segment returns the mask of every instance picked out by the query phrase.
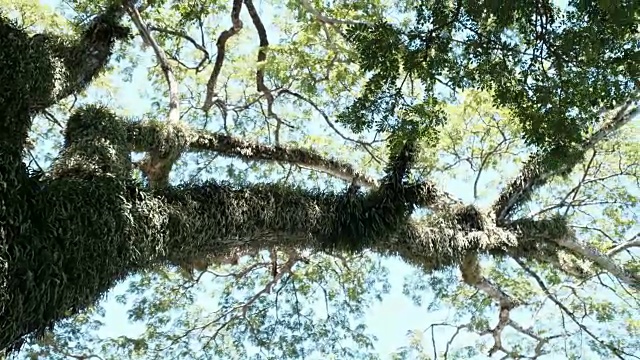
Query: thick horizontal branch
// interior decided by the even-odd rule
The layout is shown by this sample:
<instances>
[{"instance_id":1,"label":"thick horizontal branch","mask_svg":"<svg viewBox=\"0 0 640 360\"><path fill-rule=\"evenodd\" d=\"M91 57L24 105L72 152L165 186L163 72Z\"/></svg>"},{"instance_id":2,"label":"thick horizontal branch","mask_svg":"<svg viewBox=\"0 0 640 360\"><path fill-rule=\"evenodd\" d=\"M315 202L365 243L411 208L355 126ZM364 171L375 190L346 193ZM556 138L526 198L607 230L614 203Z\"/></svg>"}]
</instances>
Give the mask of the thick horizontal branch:
<instances>
[{"instance_id":1,"label":"thick horizontal branch","mask_svg":"<svg viewBox=\"0 0 640 360\"><path fill-rule=\"evenodd\" d=\"M225 156L250 161L287 163L327 174L358 186L374 189L379 186L379 181L355 169L351 164L327 157L310 149L282 146L271 146L248 141L221 133L215 133L203 130L193 131L183 127L175 127L173 131L167 131L167 125L160 122L140 122L130 124L130 138L134 151L143 152L149 151L164 144L184 143L185 150L194 152L205 151L216 153ZM453 206L460 206L461 202L452 195L439 189L433 183L425 182L432 196L428 203L418 203L422 206L428 206L435 211L441 211Z\"/></svg>"},{"instance_id":2,"label":"thick horizontal branch","mask_svg":"<svg viewBox=\"0 0 640 360\"><path fill-rule=\"evenodd\" d=\"M324 156L310 149L282 146L271 146L249 141L219 133L199 132L197 136L189 145L189 149L199 151L209 151L218 153L226 156L238 158L249 161L269 161L293 164L308 169L318 171L349 182L353 182L359 186L374 187L379 186L376 180L355 169L350 164Z\"/></svg>"},{"instance_id":3,"label":"thick horizontal branch","mask_svg":"<svg viewBox=\"0 0 640 360\"><path fill-rule=\"evenodd\" d=\"M0 318L0 328L6 329L0 336L0 348L6 348L25 335L41 331L72 312L91 305L115 284L133 272L166 263L176 264L189 259L223 257L232 251L255 251L276 246L280 249L313 249L320 250L369 249L383 254L400 256L408 262L429 271L459 264L469 251L496 255L538 253L545 243L534 236L519 237L499 228L489 228L482 231L470 230L474 225L464 225L465 220L476 224L479 219L453 218L425 224L409 223L401 229L384 228L384 212L370 212L372 198L364 193L353 194L325 192L278 185L259 185L235 187L212 183L152 191L143 189L137 184L124 185L111 176L86 179L51 179L41 182L31 200L32 212L37 218L22 236L9 242L9 253L34 255L9 257L9 266L0 272L0 280L5 280L7 294L14 294L9 298L2 298L1 308L5 309ZM357 235L370 233L369 228L378 226L378 230L373 238ZM415 188L415 198L421 198L420 191L429 191ZM362 229L353 224L369 224ZM25 306L36 310L23 312Z\"/></svg>"},{"instance_id":4,"label":"thick horizontal branch","mask_svg":"<svg viewBox=\"0 0 640 360\"><path fill-rule=\"evenodd\" d=\"M200 131L189 136L189 149L197 151L212 151L226 156L235 157L250 161L274 161L291 163L310 169L323 172L348 181L352 181L365 186L377 188L377 182L354 170L350 165L333 159L329 159L311 150L276 146L275 147L249 142L223 134ZM562 247L548 245L554 239L566 239L575 238L575 234L568 230L566 223L556 220L546 220L541 222L526 220L512 222L507 228L522 237L534 238L536 243L543 243L547 242L545 246L532 251L527 250L522 255L516 252L517 248L510 250L509 255L519 257L524 254L527 258L556 265L563 263L566 271L587 275L583 270L567 262L566 256L562 256L561 248L567 248L564 244L557 244ZM459 206L460 203L428 182L416 186L414 193L422 198L415 199L415 203L442 212L450 211L452 207ZM155 144L166 140L158 138L162 133L156 129L152 123L134 125L135 138L145 141L133 141L140 152ZM591 253L568 248L573 253L580 258L586 258L596 263L606 270L619 277L624 282L635 287L636 280L623 272L609 260L601 257L593 257ZM445 233L449 230L448 225L439 230ZM554 233L549 232L552 228L556 228ZM399 255L403 249L396 249ZM412 253L421 253L424 251L412 251ZM507 233L503 233L499 236L505 237ZM540 238L538 234L546 235ZM410 258L408 254L403 258Z\"/></svg>"},{"instance_id":5,"label":"thick horizontal branch","mask_svg":"<svg viewBox=\"0 0 640 360\"><path fill-rule=\"evenodd\" d=\"M353 181L356 185L373 188L378 187L378 182L374 179L355 169L350 164L326 157L312 150L282 146L270 146L248 141L221 133L215 133L207 131L192 131L185 128L182 133L178 131L165 131L166 124L158 122L143 122L130 124L130 138L134 151L143 152L148 151L162 144L186 140L187 151L200 152L206 151L220 154L228 157L237 158L247 161L262 161L288 163L312 170L319 171L349 182ZM179 141L174 137L180 137Z\"/></svg>"}]
</instances>

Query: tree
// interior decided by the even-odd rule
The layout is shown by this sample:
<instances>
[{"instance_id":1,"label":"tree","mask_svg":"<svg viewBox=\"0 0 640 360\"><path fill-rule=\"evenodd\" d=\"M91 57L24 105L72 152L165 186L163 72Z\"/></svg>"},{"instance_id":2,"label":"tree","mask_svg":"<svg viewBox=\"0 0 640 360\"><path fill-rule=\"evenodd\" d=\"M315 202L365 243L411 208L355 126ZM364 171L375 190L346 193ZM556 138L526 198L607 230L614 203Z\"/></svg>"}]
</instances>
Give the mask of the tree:
<instances>
[{"instance_id":1,"label":"tree","mask_svg":"<svg viewBox=\"0 0 640 360\"><path fill-rule=\"evenodd\" d=\"M0 256L0 348L17 351L25 339L41 339L40 346L53 346L50 330L69 316L84 316L109 289L135 272L147 279L167 275L166 266L179 267L187 278L220 264L242 265L269 250L272 273L263 293L282 283L325 279L326 275L309 273L306 279L291 280L309 259L343 258L342 270L352 263L373 266L363 252L398 256L435 280L447 269L458 268L463 284L432 283L440 298L463 310L477 308L470 321L457 329L493 335L488 354L540 356L546 351L561 351L551 342L585 334L603 356L631 357L640 345L632 337L639 325L629 320L628 339L594 332L575 313L576 300L560 300L550 285L615 286L623 301L635 301L640 282L636 253L622 254L638 245L630 235L637 217L637 193L620 185L606 194L594 187L609 177L623 176L638 181L637 135L615 133L636 116L638 6L634 3L589 5L578 3L575 11L544 6L534 10L528 2L515 2L516 9L492 10L492 3L457 3L451 9L409 3L391 10L416 15L416 27L433 21L440 33L414 28L405 33L384 20L386 6L369 1L323 8L304 0L301 5L285 3L300 23L291 46L271 46L261 15L250 0L234 1L232 6L206 3L107 4L72 3L81 15L100 14L81 26L73 40L54 33L32 35L3 16L0 41L2 63L0 135L0 233L2 237ZM64 127L64 145L48 171L36 171L23 162L35 117L57 118L48 109L83 91L106 67L117 42L120 63L135 62L130 53L133 46L150 47L159 67L150 75L168 85L166 107L148 112L155 118L133 121L102 105L84 105L72 111ZM497 161L517 158L509 153L516 147L528 149L529 158L489 208L465 203L440 188L430 177L439 169L438 151L468 149L467 161L478 174L497 167ZM259 179L229 177L231 181L170 181L172 171L188 153L212 153L253 162L284 164L313 170L347 182L321 189L269 178L266 164L257 171ZM304 127L282 116L285 99L304 109L298 118L315 113L367 159L379 162L369 172L359 171L348 161L295 145ZM221 32L216 43L217 52L202 99L195 97L196 106L183 110L181 85L190 90L211 58L205 40L195 41L193 31L207 33L207 16L229 9L232 26ZM511 319L512 312L542 305L526 301L538 291L578 326L549 336L543 326L532 332ZM259 38L258 65L247 69L226 60L227 43L243 35L245 25L238 16L245 8ZM589 241L574 223L597 196L604 199L601 208L615 236ZM253 336L252 343L290 357L305 348L304 339L274 345L252 327L245 327ZM466 95L461 105L446 107L434 84L440 80ZM501 64L493 46L507 28L523 36L503 51L513 57ZM387 138L381 145L347 137L333 124L333 117L362 137L368 128ZM535 340L528 347L504 346L502 332L509 327ZM605 324L611 316L611 302L591 298L586 314L594 314ZM553 24L563 10L568 21L533 33L526 19L542 11L544 24ZM247 126L247 108L263 110L268 128ZM571 187L555 205L535 191L546 185L557 191ZM187 65L185 44L193 45L204 57L195 67ZM539 42L548 48L530 58L512 55ZM498 325L488 326L483 313L493 303L498 305ZM258 94L236 94L231 88L245 86L248 72ZM140 353L148 349L148 342L128 339L125 344ZM362 91L351 104L338 101L362 84ZM137 33L137 44L121 21L126 13ZM582 39L589 27L591 39L568 51L567 42ZM331 339L331 326L304 336ZM208 120L219 111L221 131L214 131ZM353 270L354 282L366 283L366 275ZM252 313L253 321L265 325L266 314ZM526 214L533 199L542 209ZM141 161L132 161L131 153L145 153ZM325 36L326 46L317 47L318 36ZM256 141L240 137L254 130ZM470 288L482 293L481 297L470 296ZM602 283L602 273L616 280ZM564 59L575 50L578 60ZM242 99L239 106L224 97ZM611 170L617 155L619 171ZM474 135L481 145L468 144ZM638 314L619 307L619 313ZM463 52L451 48L458 41Z\"/></svg>"}]
</instances>

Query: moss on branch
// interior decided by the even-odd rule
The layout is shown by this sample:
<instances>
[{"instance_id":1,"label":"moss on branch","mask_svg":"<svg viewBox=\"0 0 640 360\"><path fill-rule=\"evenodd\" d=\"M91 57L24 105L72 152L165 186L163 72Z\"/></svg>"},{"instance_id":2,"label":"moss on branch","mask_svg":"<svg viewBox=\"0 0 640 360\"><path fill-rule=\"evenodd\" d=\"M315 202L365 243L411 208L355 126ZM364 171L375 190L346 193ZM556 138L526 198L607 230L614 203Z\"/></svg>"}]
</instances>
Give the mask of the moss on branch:
<instances>
[{"instance_id":1,"label":"moss on branch","mask_svg":"<svg viewBox=\"0 0 640 360\"><path fill-rule=\"evenodd\" d=\"M119 179L128 179L131 171L131 150L127 140L127 124L104 107L100 106L88 106L78 110L69 118L65 132L65 141L64 148L52 169L52 175L57 178L64 177L71 177L77 179L89 178L97 176L112 176Z\"/></svg>"},{"instance_id":2,"label":"moss on branch","mask_svg":"<svg viewBox=\"0 0 640 360\"><path fill-rule=\"evenodd\" d=\"M40 42L35 37L31 38L11 20L5 18L0 15L0 59L2 63L0 70L0 144L1 148L0 157L13 160L21 158L23 148L31 122L30 116L35 104L42 102L44 98L49 97L55 86L55 66L50 56L52 45L50 41Z\"/></svg>"},{"instance_id":3,"label":"moss on branch","mask_svg":"<svg viewBox=\"0 0 640 360\"><path fill-rule=\"evenodd\" d=\"M130 136L129 141L134 146L134 151L145 152L152 150L159 144L176 144L173 148L181 150L187 147L190 152L214 152L225 156L237 158L247 161L275 161L293 164L325 173L349 181L353 181L359 185L370 187L377 187L379 182L353 168L350 164L327 157L310 149L306 149L283 146L270 146L221 133L216 133L204 130L195 131L186 128L180 123L170 124L165 122L151 121L131 122L129 128ZM185 145L184 141L188 141Z\"/></svg>"},{"instance_id":4,"label":"moss on branch","mask_svg":"<svg viewBox=\"0 0 640 360\"><path fill-rule=\"evenodd\" d=\"M6 310L0 318L0 327L9 330L0 337L0 347L5 347L27 334L40 333L69 314L92 304L118 282L134 271L164 264L179 264L186 259L214 257L227 254L231 250L257 250L276 245L280 248L294 248L352 250L367 248L385 254L400 255L409 262L431 271L458 263L467 251L502 254L512 250L524 253L530 249L537 251L538 245L518 241L505 230L498 228L470 232L454 226L443 217L426 224L407 223L401 229L377 218L369 218L368 206L373 206L371 196L361 193L349 195L349 206L344 205L345 194L326 192L273 184L235 186L212 182L153 191L143 189L140 184L99 173L90 181L74 178L71 173L66 177L40 179L33 194L33 207L30 226L23 236L10 244L9 270L0 274L7 285L6 291L13 296L2 303ZM344 233L335 233L346 217L355 224L362 223L377 224L374 238L353 238L353 230L343 229Z\"/></svg>"},{"instance_id":5,"label":"moss on branch","mask_svg":"<svg viewBox=\"0 0 640 360\"><path fill-rule=\"evenodd\" d=\"M52 48L51 56L59 61L56 70L62 75L57 84L57 88L46 101L39 105L44 108L68 96L82 91L96 78L103 72L112 53L116 40L131 40L131 34L128 28L120 25L120 20L124 13L124 9L120 4L114 3L107 8L103 13L94 18L82 32L77 40L70 42L62 42L53 36L46 36L58 45Z\"/></svg>"},{"instance_id":6,"label":"moss on branch","mask_svg":"<svg viewBox=\"0 0 640 360\"><path fill-rule=\"evenodd\" d=\"M152 120L153 121L136 122L128 124L128 140L134 150L148 153L144 160L138 165L146 177L151 188L156 189L163 188L169 185L169 175L174 164L191 144L195 136L194 132L185 124L181 122L164 122Z\"/></svg>"}]
</instances>

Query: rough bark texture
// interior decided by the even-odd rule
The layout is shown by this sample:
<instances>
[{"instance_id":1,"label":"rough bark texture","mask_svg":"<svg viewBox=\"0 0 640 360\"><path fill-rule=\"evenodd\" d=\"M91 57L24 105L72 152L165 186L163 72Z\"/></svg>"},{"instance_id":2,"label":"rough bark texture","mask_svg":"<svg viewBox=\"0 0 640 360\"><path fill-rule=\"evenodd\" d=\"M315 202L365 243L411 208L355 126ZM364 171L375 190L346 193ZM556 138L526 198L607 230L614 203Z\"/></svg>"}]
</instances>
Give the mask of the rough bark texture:
<instances>
[{"instance_id":1,"label":"rough bark texture","mask_svg":"<svg viewBox=\"0 0 640 360\"><path fill-rule=\"evenodd\" d=\"M385 177L376 182L352 170L349 166L306 150L248 144L237 139L180 128L180 124L126 123L103 107L89 106L76 111L69 120L65 136L65 147L48 175L29 173L21 159L32 115L65 96L82 90L107 63L114 41L125 37L128 31L117 25L118 7L95 19L75 44L63 44L51 38L31 38L3 19L0 25L0 58L4 64L0 78L0 349L16 350L26 336L41 334L59 321L93 304L117 283L133 272L161 264L180 264L205 258L214 259L238 250L264 249L276 244L280 249L316 249L324 251L360 251L367 248L380 253L397 255L428 272L452 266L461 266L465 282L484 291L497 300L506 311L515 306L507 296L494 288L479 273L478 254L530 259L555 264L560 263L559 250L568 249L614 273L619 270L599 254L571 249L575 237L561 217L541 221L496 219L496 215L521 200L512 198L525 183L540 184L540 170L523 174L505 193L493 210L485 211L460 204L427 182L415 183L405 180L416 150L410 142L391 158ZM164 154L169 160L185 150L213 151L254 160L274 160L297 163L307 167L351 178L354 185L344 192L336 193L271 184L238 186L212 182L171 188L164 183L148 188L132 180L130 154L132 150ZM416 207L430 208L436 215L426 223L416 223L409 218ZM638 275L619 273L619 277L637 287ZM371 187L366 192L357 188L357 184Z\"/></svg>"}]
</instances>

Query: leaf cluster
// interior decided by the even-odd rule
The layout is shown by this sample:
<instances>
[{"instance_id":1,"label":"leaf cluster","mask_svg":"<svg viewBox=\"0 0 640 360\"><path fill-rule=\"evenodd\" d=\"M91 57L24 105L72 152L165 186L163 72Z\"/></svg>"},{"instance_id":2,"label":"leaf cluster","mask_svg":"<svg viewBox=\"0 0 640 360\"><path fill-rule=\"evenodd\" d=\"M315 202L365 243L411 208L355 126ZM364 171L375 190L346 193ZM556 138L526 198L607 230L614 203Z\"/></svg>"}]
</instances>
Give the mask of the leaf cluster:
<instances>
[{"instance_id":1,"label":"leaf cluster","mask_svg":"<svg viewBox=\"0 0 640 360\"><path fill-rule=\"evenodd\" d=\"M435 94L439 83L455 90L470 88L492 91L494 103L509 108L522 126L524 139L530 144L543 149L579 143L590 126L598 121L597 113L602 107L610 108L620 103L639 87L635 80L640 74L639 3L635 1L570 1L563 9L550 2L512 1L507 4L497 1L472 1L461 0L453 2L427 1L416 2L408 15L414 20L409 28L384 21L371 25L359 24L350 26L346 37L356 50L360 67L371 75L362 93L339 118L356 132L371 128L396 130L405 119L394 119L404 99L401 90L407 78L420 80L426 94ZM432 131L442 120L439 116L422 112L419 120L411 122L414 128ZM417 103L436 113L439 103L434 95L429 95Z\"/></svg>"}]
</instances>

